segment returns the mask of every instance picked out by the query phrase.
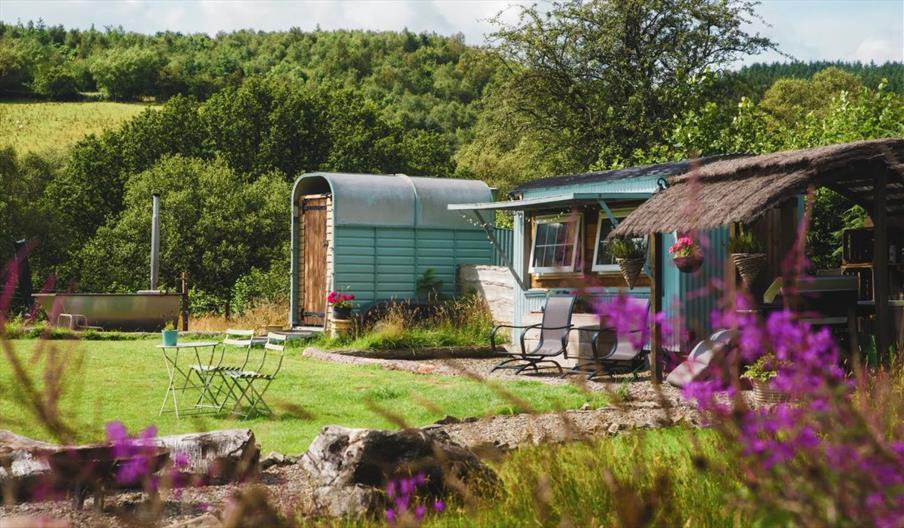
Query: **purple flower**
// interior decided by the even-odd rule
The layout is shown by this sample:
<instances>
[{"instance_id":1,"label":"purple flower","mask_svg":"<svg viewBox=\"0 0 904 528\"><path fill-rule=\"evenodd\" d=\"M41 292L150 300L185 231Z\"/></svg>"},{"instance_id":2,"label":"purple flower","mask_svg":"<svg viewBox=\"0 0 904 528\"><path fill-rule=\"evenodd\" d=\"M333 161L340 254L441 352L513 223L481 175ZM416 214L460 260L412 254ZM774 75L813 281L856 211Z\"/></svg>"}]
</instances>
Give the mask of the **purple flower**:
<instances>
[{"instance_id":1,"label":"purple flower","mask_svg":"<svg viewBox=\"0 0 904 528\"><path fill-rule=\"evenodd\" d=\"M386 494L388 498L392 499L395 497L396 493L396 483L394 480L390 480L387 482L386 489Z\"/></svg>"},{"instance_id":2,"label":"purple flower","mask_svg":"<svg viewBox=\"0 0 904 528\"><path fill-rule=\"evenodd\" d=\"M438 512L443 512L445 509L445 505L444 501L438 499L433 503L433 507L434 511Z\"/></svg>"},{"instance_id":3,"label":"purple flower","mask_svg":"<svg viewBox=\"0 0 904 528\"><path fill-rule=\"evenodd\" d=\"M418 505L415 509L415 517L418 521L422 520L427 510L427 508L423 505Z\"/></svg>"}]
</instances>

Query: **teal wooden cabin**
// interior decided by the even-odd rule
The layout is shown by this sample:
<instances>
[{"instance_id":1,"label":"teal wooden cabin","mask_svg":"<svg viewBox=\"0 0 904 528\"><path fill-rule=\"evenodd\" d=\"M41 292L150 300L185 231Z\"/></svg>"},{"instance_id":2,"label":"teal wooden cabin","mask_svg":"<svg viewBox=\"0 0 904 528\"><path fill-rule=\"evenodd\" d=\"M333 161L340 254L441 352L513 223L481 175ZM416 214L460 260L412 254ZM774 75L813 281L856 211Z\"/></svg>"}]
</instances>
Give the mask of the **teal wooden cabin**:
<instances>
[{"instance_id":1,"label":"teal wooden cabin","mask_svg":"<svg viewBox=\"0 0 904 528\"><path fill-rule=\"evenodd\" d=\"M302 174L295 182L292 193L290 322L292 326L324 326L328 320L326 298L329 291L342 291L355 294L357 306L380 300L415 298L417 281L428 270L433 270L436 278L442 281L442 293L448 295L455 295L457 267L461 264L492 264L495 254L483 229L458 212L447 209L450 203L469 201L492 201L492 190L481 181L386 175L331 173Z\"/></svg>"}]
</instances>

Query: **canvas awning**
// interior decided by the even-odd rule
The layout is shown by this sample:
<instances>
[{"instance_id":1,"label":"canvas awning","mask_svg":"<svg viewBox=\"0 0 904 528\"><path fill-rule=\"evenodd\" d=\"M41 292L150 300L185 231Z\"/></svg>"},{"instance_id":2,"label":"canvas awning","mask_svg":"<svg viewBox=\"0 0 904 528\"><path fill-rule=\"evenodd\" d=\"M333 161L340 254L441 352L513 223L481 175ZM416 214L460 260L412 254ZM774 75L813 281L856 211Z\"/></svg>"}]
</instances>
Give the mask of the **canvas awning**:
<instances>
[{"instance_id":1,"label":"canvas awning","mask_svg":"<svg viewBox=\"0 0 904 528\"><path fill-rule=\"evenodd\" d=\"M654 195L624 219L609 236L639 236L647 234L712 228L737 222L751 223L783 201L805 192L810 187L826 186L872 212L875 195L875 178L878 173L886 174L884 189L885 209L889 217L904 217L904 139L893 138L858 142L719 161L672 179L667 189Z\"/></svg>"},{"instance_id":2,"label":"canvas awning","mask_svg":"<svg viewBox=\"0 0 904 528\"><path fill-rule=\"evenodd\" d=\"M620 193L616 192L604 193L582 192L574 192L537 198L496 202L449 204L448 210L467 211L502 210L513 211L521 211L545 209L597 203L601 200L644 200L650 197L652 193Z\"/></svg>"}]
</instances>

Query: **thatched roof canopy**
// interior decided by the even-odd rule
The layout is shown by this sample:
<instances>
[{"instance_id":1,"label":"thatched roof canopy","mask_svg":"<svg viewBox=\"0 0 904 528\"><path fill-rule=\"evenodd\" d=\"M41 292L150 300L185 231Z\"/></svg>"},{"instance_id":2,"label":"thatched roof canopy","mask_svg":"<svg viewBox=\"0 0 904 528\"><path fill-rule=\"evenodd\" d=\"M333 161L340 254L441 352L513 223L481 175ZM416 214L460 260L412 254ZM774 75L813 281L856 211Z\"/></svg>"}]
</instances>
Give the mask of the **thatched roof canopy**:
<instances>
[{"instance_id":1,"label":"thatched roof canopy","mask_svg":"<svg viewBox=\"0 0 904 528\"><path fill-rule=\"evenodd\" d=\"M888 216L904 216L904 139L894 138L858 142L719 161L670 179L668 189L654 195L620 223L610 236L637 236L652 233L712 228L737 222L750 223L787 199L804 192L811 186L829 187L871 211L874 177L880 171L889 170L885 191Z\"/></svg>"}]
</instances>

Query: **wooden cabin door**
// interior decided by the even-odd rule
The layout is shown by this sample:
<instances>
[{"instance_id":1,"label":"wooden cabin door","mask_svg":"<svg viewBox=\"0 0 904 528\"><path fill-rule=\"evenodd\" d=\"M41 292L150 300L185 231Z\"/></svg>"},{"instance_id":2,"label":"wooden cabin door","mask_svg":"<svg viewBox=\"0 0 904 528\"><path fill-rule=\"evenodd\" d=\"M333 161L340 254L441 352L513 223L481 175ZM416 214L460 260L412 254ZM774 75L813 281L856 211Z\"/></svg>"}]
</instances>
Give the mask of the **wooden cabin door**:
<instances>
[{"instance_id":1,"label":"wooden cabin door","mask_svg":"<svg viewBox=\"0 0 904 528\"><path fill-rule=\"evenodd\" d=\"M324 196L303 197L301 207L303 234L303 261L304 265L303 286L302 321L305 326L324 326L326 320L327 256L328 243L327 232L327 203L330 197Z\"/></svg>"}]
</instances>

